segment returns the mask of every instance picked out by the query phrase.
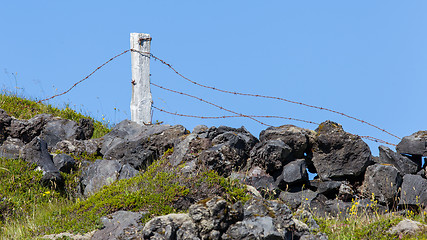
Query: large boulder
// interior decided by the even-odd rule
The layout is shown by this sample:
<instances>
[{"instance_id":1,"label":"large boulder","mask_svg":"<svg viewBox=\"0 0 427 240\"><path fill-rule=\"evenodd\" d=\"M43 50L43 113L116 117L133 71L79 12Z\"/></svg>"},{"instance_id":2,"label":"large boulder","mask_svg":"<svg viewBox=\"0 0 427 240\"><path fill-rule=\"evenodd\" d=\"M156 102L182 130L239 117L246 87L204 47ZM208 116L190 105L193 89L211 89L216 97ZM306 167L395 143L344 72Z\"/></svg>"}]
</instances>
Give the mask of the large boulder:
<instances>
[{"instance_id":1,"label":"large boulder","mask_svg":"<svg viewBox=\"0 0 427 240\"><path fill-rule=\"evenodd\" d=\"M427 179L423 178L418 175L412 175L409 174L405 175L404 174L401 190L399 205L405 207L409 206L410 207L418 206L425 207L427 206Z\"/></svg>"},{"instance_id":2,"label":"large boulder","mask_svg":"<svg viewBox=\"0 0 427 240\"><path fill-rule=\"evenodd\" d=\"M292 149L292 153L295 158L304 158L305 155L311 153L309 151L314 135L315 135L313 131L297 127L293 125L285 125L278 127L270 127L265 130L261 131L260 136L260 141L263 142L270 140L280 140L290 147Z\"/></svg>"},{"instance_id":3,"label":"large boulder","mask_svg":"<svg viewBox=\"0 0 427 240\"><path fill-rule=\"evenodd\" d=\"M226 127L219 127L216 131L214 137L211 142L213 146L206 150L201 152L198 159L202 163L209 168L216 171L223 176L229 176L232 171L236 171L242 168L246 165L249 156L249 152L258 141L258 140L243 127L237 129Z\"/></svg>"},{"instance_id":4,"label":"large boulder","mask_svg":"<svg viewBox=\"0 0 427 240\"><path fill-rule=\"evenodd\" d=\"M289 163L284 166L281 174L276 180L277 185L282 189L285 190L293 187L298 186L308 185L309 181L308 180L308 176L306 163L304 159L298 159Z\"/></svg>"},{"instance_id":5,"label":"large boulder","mask_svg":"<svg viewBox=\"0 0 427 240\"><path fill-rule=\"evenodd\" d=\"M69 155L65 154L58 154L53 157L53 161L55 166L60 172L69 173L73 170L77 168L77 165L75 159Z\"/></svg>"},{"instance_id":6,"label":"large boulder","mask_svg":"<svg viewBox=\"0 0 427 240\"><path fill-rule=\"evenodd\" d=\"M0 145L5 141L8 135L7 132L7 128L10 126L12 119L3 109L0 109Z\"/></svg>"},{"instance_id":7,"label":"large boulder","mask_svg":"<svg viewBox=\"0 0 427 240\"><path fill-rule=\"evenodd\" d=\"M39 114L28 120L24 120L12 119L11 123L8 129L7 128L9 135L13 138L17 138L21 139L24 143L28 143L34 139L35 137L40 135L43 129L48 122L58 118L56 118L49 114Z\"/></svg>"},{"instance_id":8,"label":"large boulder","mask_svg":"<svg viewBox=\"0 0 427 240\"><path fill-rule=\"evenodd\" d=\"M128 163L138 170L146 168L153 161L158 158L167 150L174 147L176 145L182 140L182 136L188 133L184 127L180 125L175 126L165 125L151 125L141 126L133 122L125 120L119 124L109 133L103 137L103 142L101 150L101 153L104 154L104 159L113 160L121 160L122 163Z\"/></svg>"},{"instance_id":9,"label":"large boulder","mask_svg":"<svg viewBox=\"0 0 427 240\"><path fill-rule=\"evenodd\" d=\"M247 171L233 172L230 176L231 179L238 179L241 183L252 186L258 191L265 196L271 197L272 196L276 196L279 191L278 187L275 182L274 178L265 172L265 170L259 167L255 166Z\"/></svg>"},{"instance_id":10,"label":"large boulder","mask_svg":"<svg viewBox=\"0 0 427 240\"><path fill-rule=\"evenodd\" d=\"M52 152L58 151L63 153L72 154L76 156L88 155L89 156L99 155L102 143L102 139L96 138L98 139L80 140L63 140L59 142L52 148Z\"/></svg>"},{"instance_id":11,"label":"large boulder","mask_svg":"<svg viewBox=\"0 0 427 240\"><path fill-rule=\"evenodd\" d=\"M385 146L379 146L379 157L378 162L381 163L387 164L391 164L397 168L400 172L402 175L409 174L414 174L418 172L421 168L421 158L401 155L401 154L394 152L389 148Z\"/></svg>"},{"instance_id":12,"label":"large boulder","mask_svg":"<svg viewBox=\"0 0 427 240\"><path fill-rule=\"evenodd\" d=\"M140 220L146 214L142 213L125 211L117 211L117 212L101 218L101 221L103 225L103 228L95 232L90 240L104 240L106 239L111 240L115 240L122 239L128 235L137 233Z\"/></svg>"},{"instance_id":13,"label":"large boulder","mask_svg":"<svg viewBox=\"0 0 427 240\"><path fill-rule=\"evenodd\" d=\"M316 191L317 193L322 194L326 196L331 199L333 199L337 197L340 188L343 183L342 181L332 181L334 180L327 181L323 181L319 179L314 179L310 181L310 188Z\"/></svg>"},{"instance_id":14,"label":"large boulder","mask_svg":"<svg viewBox=\"0 0 427 240\"><path fill-rule=\"evenodd\" d=\"M375 164L368 167L365 174L364 181L362 187L362 192L365 197L373 197L378 200L379 203L384 204L391 206L395 205L400 187L402 182L402 178L397 168L392 165Z\"/></svg>"},{"instance_id":15,"label":"large boulder","mask_svg":"<svg viewBox=\"0 0 427 240\"><path fill-rule=\"evenodd\" d=\"M294 192L284 191L280 193L279 198L293 210L295 210L299 208L304 208L308 209L312 201L318 197L319 193L313 191L308 189L304 189L306 190L298 191Z\"/></svg>"},{"instance_id":16,"label":"large boulder","mask_svg":"<svg viewBox=\"0 0 427 240\"><path fill-rule=\"evenodd\" d=\"M281 140L277 139L272 140L267 140L256 144L250 153L250 160L248 160L247 168L250 167L257 166L261 167L266 170L268 174L276 177L280 174L282 170L284 165L294 158L289 155L291 155L292 149Z\"/></svg>"},{"instance_id":17,"label":"large boulder","mask_svg":"<svg viewBox=\"0 0 427 240\"><path fill-rule=\"evenodd\" d=\"M170 239L180 239L197 240L201 240L197 234L196 226L188 214L181 213L179 214L171 214L163 216L156 217L151 220L147 222L142 230L141 234L137 234L135 239L147 239L151 240Z\"/></svg>"},{"instance_id":18,"label":"large boulder","mask_svg":"<svg viewBox=\"0 0 427 240\"><path fill-rule=\"evenodd\" d=\"M109 185L116 181L119 177L122 166L119 161L115 160L97 160L91 164L87 167L82 170L81 180L81 184L83 188L83 193L86 197L90 195L101 189L104 185Z\"/></svg>"},{"instance_id":19,"label":"large boulder","mask_svg":"<svg viewBox=\"0 0 427 240\"><path fill-rule=\"evenodd\" d=\"M313 149L313 156L312 161L319 177L323 180L338 180L350 178L354 179L364 174L364 172L371 162L371 153L368 146L359 136L353 135L344 131L341 125L330 121L327 121L320 124L316 131L317 132Z\"/></svg>"},{"instance_id":20,"label":"large boulder","mask_svg":"<svg viewBox=\"0 0 427 240\"><path fill-rule=\"evenodd\" d=\"M413 135L403 137L403 138L396 148L397 152L403 154L418 155L427 156L427 131L418 131L418 132L411 134Z\"/></svg>"},{"instance_id":21,"label":"large boulder","mask_svg":"<svg viewBox=\"0 0 427 240\"><path fill-rule=\"evenodd\" d=\"M79 125L79 124L74 121L65 119L56 119L46 123L44 127L40 136L47 142L49 148L53 147L59 142L63 140L85 140L86 136L83 130Z\"/></svg>"}]
</instances>

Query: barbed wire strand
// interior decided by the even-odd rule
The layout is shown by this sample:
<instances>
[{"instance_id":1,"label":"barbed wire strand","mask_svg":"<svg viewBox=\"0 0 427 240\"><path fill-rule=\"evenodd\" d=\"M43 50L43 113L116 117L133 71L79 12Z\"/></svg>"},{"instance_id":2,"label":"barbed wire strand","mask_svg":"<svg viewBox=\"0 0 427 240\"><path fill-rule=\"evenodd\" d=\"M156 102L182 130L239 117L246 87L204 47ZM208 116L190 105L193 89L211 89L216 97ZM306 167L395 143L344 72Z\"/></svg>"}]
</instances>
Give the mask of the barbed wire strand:
<instances>
[{"instance_id":1,"label":"barbed wire strand","mask_svg":"<svg viewBox=\"0 0 427 240\"><path fill-rule=\"evenodd\" d=\"M128 49L117 55L111 58L107 61L98 67L88 75L84 78L77 82L67 90L63 92L52 96L48 98L43 99L38 101L37 103L39 103L50 100L59 96L61 96L68 93L69 92L75 87L79 84L86 80L90 77L96 72L110 62L116 58L132 50L130 49Z\"/></svg>"},{"instance_id":2,"label":"barbed wire strand","mask_svg":"<svg viewBox=\"0 0 427 240\"><path fill-rule=\"evenodd\" d=\"M156 84L151 82L151 85L155 86L161 89L165 90L178 94L190 97L198 100L208 104L216 107L222 110L244 117L248 118L261 124L270 127L272 127L272 125L267 124L256 119L247 115L242 114L225 108L213 103L198 97L185 93L170 89Z\"/></svg>"},{"instance_id":3,"label":"barbed wire strand","mask_svg":"<svg viewBox=\"0 0 427 240\"><path fill-rule=\"evenodd\" d=\"M191 115L178 113L174 113L157 107L153 105L152 107L157 110L168 114L177 116L194 118L207 119L217 119L234 118L243 117L245 116L235 115L215 116L205 116ZM319 125L319 124L314 122L305 120L287 117L280 116L262 115L247 115L248 117L259 118L273 118L289 120L293 121L297 121L315 125Z\"/></svg>"},{"instance_id":4,"label":"barbed wire strand","mask_svg":"<svg viewBox=\"0 0 427 240\"><path fill-rule=\"evenodd\" d=\"M73 85L67 90L59 94L54 95L48 98L42 99L36 102L41 103L66 94L78 85L92 76L93 74L112 61L128 52L137 52L141 54L147 55L167 66L182 78L196 85L206 88L226 93L238 95L257 97L275 99L283 101L301 105L322 110L328 111L345 116L378 129L396 138L401 139L397 136L368 122L331 109L320 107L286 99L278 97L269 96L254 94L235 92L233 92L205 85L196 82L186 77L177 71L172 65L148 52L143 52L133 49L128 49L116 55L108 60L98 67L88 75ZM246 115L240 114L231 110L226 109L220 106L194 96L188 94L182 93L156 85L152 83L152 85L157 86L163 89L189 96L231 113L236 114L236 116L207 117L200 117L203 118L216 118L239 117L244 117L249 118L263 125L268 126L272 126L255 119L255 117L272 118L280 118L284 119L304 122L314 124L318 124L313 122L304 120L284 117L276 116L266 116ZM390 143L380 139L369 136L359 136L369 140L394 146L398 146L396 144ZM157 110L172 114L174 114L158 108L154 106ZM182 116L195 117L194 115L184 115Z\"/></svg>"},{"instance_id":5,"label":"barbed wire strand","mask_svg":"<svg viewBox=\"0 0 427 240\"><path fill-rule=\"evenodd\" d=\"M398 139L402 139L394 134L393 134L386 130L368 122L363 120L338 111L323 107L321 107L304 103L283 98L279 97L263 95L257 94L245 93L234 91L230 91L198 83L190 79L179 72L170 64L163 60L157 57L150 53L150 56L154 59L159 61L165 65L173 71L182 78L198 86L209 89L225 93L244 96L248 96L262 98L273 99L287 102L321 110L327 111L344 116L345 117L355 120L368 125L377 129ZM140 51L134 50L130 50L138 52ZM146 54L148 53L143 53Z\"/></svg>"}]
</instances>

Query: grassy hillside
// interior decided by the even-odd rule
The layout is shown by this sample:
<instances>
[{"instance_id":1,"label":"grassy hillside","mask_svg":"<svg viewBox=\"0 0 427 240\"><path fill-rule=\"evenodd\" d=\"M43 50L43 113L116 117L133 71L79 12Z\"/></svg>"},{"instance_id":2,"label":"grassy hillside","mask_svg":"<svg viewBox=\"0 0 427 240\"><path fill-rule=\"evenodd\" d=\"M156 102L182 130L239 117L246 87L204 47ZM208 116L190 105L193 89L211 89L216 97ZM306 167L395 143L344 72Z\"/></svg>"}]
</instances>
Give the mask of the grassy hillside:
<instances>
[{"instance_id":1,"label":"grassy hillside","mask_svg":"<svg viewBox=\"0 0 427 240\"><path fill-rule=\"evenodd\" d=\"M100 226L99 217L119 210L148 211L146 221L153 216L180 211L174 204L175 200L184 197L191 197L201 193L221 195L230 202L245 201L249 198L244 187L236 182L219 176L216 172L200 169L197 175L190 178L179 173L181 166L173 167L168 163L167 157L174 149L170 149L147 169L135 177L130 179L121 180L103 188L97 193L85 199L75 194L75 190L79 180L80 170L67 174L62 174L66 181L64 189L54 189L41 184L42 173L35 170L36 166L20 160L0 159L0 239L34 239L45 234L64 232L82 233L96 229ZM348 218L316 218L320 226L321 231L327 233L330 239L427 239L427 230L415 237L388 235L386 231L405 217L427 224L427 217L425 212L416 213L408 210L405 216L394 214L383 215L375 214L368 214L357 210L358 202L353 202L355 207ZM16 118L28 119L39 113L49 113L63 118L76 120L87 117L68 108L58 109L49 105L37 104L33 101L20 98L14 96L0 95L0 107ZM99 121L95 121L95 137L100 137L111 130ZM375 200L367 208L375 208ZM81 156L75 161L82 161L86 156Z\"/></svg>"}]
</instances>

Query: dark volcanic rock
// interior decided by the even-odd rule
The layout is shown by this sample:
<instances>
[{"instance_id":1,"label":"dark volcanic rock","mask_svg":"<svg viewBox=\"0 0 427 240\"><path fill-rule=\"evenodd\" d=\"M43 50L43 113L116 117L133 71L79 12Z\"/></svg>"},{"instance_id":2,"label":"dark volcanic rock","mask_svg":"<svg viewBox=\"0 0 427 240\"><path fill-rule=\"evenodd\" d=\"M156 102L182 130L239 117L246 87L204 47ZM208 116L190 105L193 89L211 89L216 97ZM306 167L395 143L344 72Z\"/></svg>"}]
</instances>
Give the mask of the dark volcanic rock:
<instances>
[{"instance_id":1,"label":"dark volcanic rock","mask_svg":"<svg viewBox=\"0 0 427 240\"><path fill-rule=\"evenodd\" d=\"M289 192L287 191L281 192L279 198L285 203L293 210L300 208L298 207L307 208L309 207L312 200L318 197L319 193L317 193L307 189L308 190L304 190L296 192Z\"/></svg>"},{"instance_id":2,"label":"dark volcanic rock","mask_svg":"<svg viewBox=\"0 0 427 240\"><path fill-rule=\"evenodd\" d=\"M135 212L123 211L118 211L100 219L103 224L103 228L95 232L90 240L106 240L104 239L112 240L125 239L126 235L133 235L137 233L138 229L138 225L140 225L140 220L145 214Z\"/></svg>"},{"instance_id":3,"label":"dark volcanic rock","mask_svg":"<svg viewBox=\"0 0 427 240\"><path fill-rule=\"evenodd\" d=\"M250 185L254 187L262 194L270 196L275 196L276 194L275 192L279 190L275 182L273 177L267 174L264 170L259 167L254 167L249 170L244 172L233 172L230 176L231 179L237 179L242 183L248 185Z\"/></svg>"},{"instance_id":4,"label":"dark volcanic rock","mask_svg":"<svg viewBox=\"0 0 427 240\"><path fill-rule=\"evenodd\" d=\"M182 136L188 132L184 127L179 125L175 126L165 125L151 125L141 126L133 122L125 120L120 123L109 133L103 137L104 141L101 149L101 153L104 154L104 159L112 159L121 160L122 163L128 163L138 170L146 168L154 160L160 157L164 152L170 148L172 148L182 140Z\"/></svg>"},{"instance_id":5,"label":"dark volcanic rock","mask_svg":"<svg viewBox=\"0 0 427 240\"><path fill-rule=\"evenodd\" d=\"M7 128L10 126L12 119L3 109L0 109L0 145L5 141L8 135L7 132Z\"/></svg>"},{"instance_id":6,"label":"dark volcanic rock","mask_svg":"<svg viewBox=\"0 0 427 240\"><path fill-rule=\"evenodd\" d=\"M427 180L418 175L410 175L408 174L403 177L403 182L402 182L400 198L399 205L404 206L402 207L409 206L420 206L424 207L427 206Z\"/></svg>"},{"instance_id":7,"label":"dark volcanic rock","mask_svg":"<svg viewBox=\"0 0 427 240\"><path fill-rule=\"evenodd\" d=\"M362 141L360 137L345 132L339 124L329 121L320 124L316 130L317 134L313 148L313 156L312 161L316 169L319 176L322 180L336 179L337 180L348 178L354 178L362 175L371 162L371 153L367 144Z\"/></svg>"},{"instance_id":8,"label":"dark volcanic rock","mask_svg":"<svg viewBox=\"0 0 427 240\"><path fill-rule=\"evenodd\" d=\"M82 177L81 184L83 188L83 194L86 196L90 195L94 193L106 185L110 185L119 178L120 171L121 169L121 165L119 161L115 160L96 160L95 162L82 170Z\"/></svg>"},{"instance_id":9,"label":"dark volcanic rock","mask_svg":"<svg viewBox=\"0 0 427 240\"><path fill-rule=\"evenodd\" d=\"M268 174L275 176L279 175L282 171L284 165L292 159L287 157L292 153L292 149L282 141L277 139L275 140L269 140L262 142L257 143L250 153L250 160L247 167L259 166L266 170Z\"/></svg>"},{"instance_id":10,"label":"dark volcanic rock","mask_svg":"<svg viewBox=\"0 0 427 240\"><path fill-rule=\"evenodd\" d=\"M127 179L131 178L135 176L140 172L134 168L129 164L124 164L121 169L120 172L120 174L118 180L123 179Z\"/></svg>"},{"instance_id":11,"label":"dark volcanic rock","mask_svg":"<svg viewBox=\"0 0 427 240\"><path fill-rule=\"evenodd\" d=\"M263 142L270 140L281 140L292 149L292 153L295 158L304 158L304 153L306 153L311 144L312 138L315 136L313 131L301 128L291 125L284 125L279 127L270 127L260 133L260 141Z\"/></svg>"},{"instance_id":12,"label":"dark volcanic rock","mask_svg":"<svg viewBox=\"0 0 427 240\"><path fill-rule=\"evenodd\" d=\"M398 191L402 182L402 178L397 169L392 165L374 164L376 165L369 166L366 171L364 181L362 187L362 192L365 197L369 197L374 196L380 204L394 205L396 204L392 204L397 201Z\"/></svg>"},{"instance_id":13,"label":"dark volcanic rock","mask_svg":"<svg viewBox=\"0 0 427 240\"><path fill-rule=\"evenodd\" d=\"M287 164L283 167L282 174L277 178L276 182L277 184L280 188L285 190L293 186L297 185L297 184L301 186L305 184L308 185L308 176L306 168L306 163L304 159L298 159L296 160L291 162Z\"/></svg>"},{"instance_id":14,"label":"dark volcanic rock","mask_svg":"<svg viewBox=\"0 0 427 240\"><path fill-rule=\"evenodd\" d=\"M216 171L223 176L229 176L232 171L236 171L244 167L249 156L249 151L258 141L255 137L248 132L244 127L238 129L222 127L219 127L217 132L222 132L214 137L212 140L213 147L212 147L200 153L199 159L203 164Z\"/></svg>"},{"instance_id":15,"label":"dark volcanic rock","mask_svg":"<svg viewBox=\"0 0 427 240\"><path fill-rule=\"evenodd\" d=\"M57 143L52 149L53 152L58 151L69 154L73 154L77 156L80 156L84 154L89 155L99 155L102 143L102 139L90 139L88 140L63 140Z\"/></svg>"},{"instance_id":16,"label":"dark volcanic rock","mask_svg":"<svg viewBox=\"0 0 427 240\"><path fill-rule=\"evenodd\" d=\"M68 173L72 172L70 171L76 168L76 162L72 156L65 154L58 154L52 158L55 166L59 171L67 173Z\"/></svg>"},{"instance_id":17,"label":"dark volcanic rock","mask_svg":"<svg viewBox=\"0 0 427 240\"><path fill-rule=\"evenodd\" d=\"M419 131L409 136L403 137L402 141L398 144L396 148L397 152L403 154L418 155L427 156L427 131Z\"/></svg>"},{"instance_id":18,"label":"dark volcanic rock","mask_svg":"<svg viewBox=\"0 0 427 240\"><path fill-rule=\"evenodd\" d=\"M324 195L328 197L329 198L335 198L338 194L340 187L342 183L341 181L323 181L319 179L315 179L310 181L310 186L315 189L316 192Z\"/></svg>"},{"instance_id":19,"label":"dark volcanic rock","mask_svg":"<svg viewBox=\"0 0 427 240\"><path fill-rule=\"evenodd\" d=\"M252 199L245 204L243 210L243 219L230 226L222 236L222 239L291 239L299 234L291 231L295 225L294 221L292 219L292 214L289 208L284 204L278 201L269 201L258 199Z\"/></svg>"},{"instance_id":20,"label":"dark volcanic rock","mask_svg":"<svg viewBox=\"0 0 427 240\"><path fill-rule=\"evenodd\" d=\"M302 214L310 226L294 218L291 211L286 205L279 201L270 201L262 199L250 199L244 206L239 202L235 204L231 205L219 197L214 197L200 202L191 206L188 214L171 214L164 216L156 217L146 223L139 235L128 234L125 239L195 239L222 239L227 240L242 239L278 239L282 240L289 239L328 239L324 234L319 234L315 235L311 234L311 230L318 230L317 224L308 212Z\"/></svg>"},{"instance_id":21,"label":"dark volcanic rock","mask_svg":"<svg viewBox=\"0 0 427 240\"><path fill-rule=\"evenodd\" d=\"M20 139L8 137L3 143L4 144L0 146L0 157L10 159L17 159L21 157L24 144Z\"/></svg>"},{"instance_id":22,"label":"dark volcanic rock","mask_svg":"<svg viewBox=\"0 0 427 240\"><path fill-rule=\"evenodd\" d=\"M64 119L60 119L47 122L42 131L41 136L47 143L49 148L53 147L59 142L63 140L84 140L85 136L81 127L75 122L70 120Z\"/></svg>"},{"instance_id":23,"label":"dark volcanic rock","mask_svg":"<svg viewBox=\"0 0 427 240\"><path fill-rule=\"evenodd\" d=\"M45 125L46 124L56 118L49 114L39 114L28 120L24 120L12 119L10 126L8 129L9 135L13 138L17 138L21 139L24 143L28 143L34 139L35 137L40 135Z\"/></svg>"},{"instance_id":24,"label":"dark volcanic rock","mask_svg":"<svg viewBox=\"0 0 427 240\"><path fill-rule=\"evenodd\" d=\"M53 183L60 186L63 185L63 180L58 170L55 166L51 156L48 151L46 142L38 137L36 137L29 143L24 147L23 152L23 159L28 162L33 163L40 167L43 172L43 181L47 184Z\"/></svg>"},{"instance_id":25,"label":"dark volcanic rock","mask_svg":"<svg viewBox=\"0 0 427 240\"><path fill-rule=\"evenodd\" d=\"M402 175L409 174L414 174L418 172L421 168L421 158L415 158L413 157L411 158L392 151L391 149L385 146L379 146L379 157L378 162L380 163L391 164L395 166L401 173Z\"/></svg>"},{"instance_id":26,"label":"dark volcanic rock","mask_svg":"<svg viewBox=\"0 0 427 240\"><path fill-rule=\"evenodd\" d=\"M89 139L93 136L94 130L94 122L92 119L82 118L81 117L78 124L82 132L82 139L85 140Z\"/></svg>"}]
</instances>

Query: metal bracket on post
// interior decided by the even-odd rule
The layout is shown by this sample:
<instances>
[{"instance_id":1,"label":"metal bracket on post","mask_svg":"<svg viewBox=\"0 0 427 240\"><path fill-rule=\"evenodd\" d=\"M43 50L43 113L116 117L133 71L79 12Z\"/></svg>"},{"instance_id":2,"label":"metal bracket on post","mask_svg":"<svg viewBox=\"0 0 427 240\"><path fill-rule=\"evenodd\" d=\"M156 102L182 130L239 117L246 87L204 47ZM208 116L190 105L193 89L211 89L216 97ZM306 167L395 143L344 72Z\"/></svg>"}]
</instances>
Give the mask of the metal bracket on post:
<instances>
[{"instance_id":1,"label":"metal bracket on post","mask_svg":"<svg viewBox=\"0 0 427 240\"><path fill-rule=\"evenodd\" d=\"M152 105L152 98L150 86L150 58L151 38L149 34L139 33L130 33L131 56L132 76L132 95L130 108L131 110L131 120L139 124L143 125L152 124L152 119L151 111Z\"/></svg>"}]
</instances>

